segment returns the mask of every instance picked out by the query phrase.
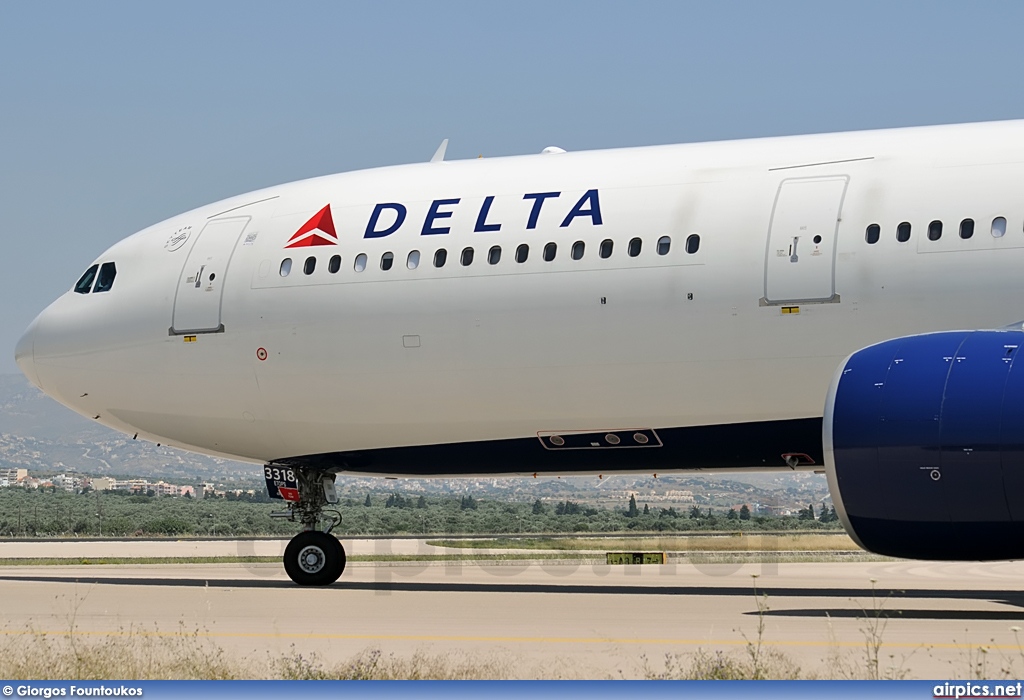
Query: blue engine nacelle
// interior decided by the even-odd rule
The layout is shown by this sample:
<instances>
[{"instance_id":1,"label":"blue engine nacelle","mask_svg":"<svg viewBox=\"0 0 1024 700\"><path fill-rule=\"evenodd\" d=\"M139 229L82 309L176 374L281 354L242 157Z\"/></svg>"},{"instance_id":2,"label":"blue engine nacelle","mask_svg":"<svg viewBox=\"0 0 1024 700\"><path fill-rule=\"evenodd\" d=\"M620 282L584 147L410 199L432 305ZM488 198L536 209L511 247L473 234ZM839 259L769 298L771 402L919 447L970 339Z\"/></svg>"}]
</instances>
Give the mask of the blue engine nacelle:
<instances>
[{"instance_id":1,"label":"blue engine nacelle","mask_svg":"<svg viewBox=\"0 0 1024 700\"><path fill-rule=\"evenodd\" d=\"M1019 358L1024 335L1020 330L945 332L900 338L869 347L852 354L836 373L826 403L823 432L829 486L836 508L851 535L863 548L885 555L922 559L981 560L1024 558L1024 358Z\"/></svg>"}]
</instances>

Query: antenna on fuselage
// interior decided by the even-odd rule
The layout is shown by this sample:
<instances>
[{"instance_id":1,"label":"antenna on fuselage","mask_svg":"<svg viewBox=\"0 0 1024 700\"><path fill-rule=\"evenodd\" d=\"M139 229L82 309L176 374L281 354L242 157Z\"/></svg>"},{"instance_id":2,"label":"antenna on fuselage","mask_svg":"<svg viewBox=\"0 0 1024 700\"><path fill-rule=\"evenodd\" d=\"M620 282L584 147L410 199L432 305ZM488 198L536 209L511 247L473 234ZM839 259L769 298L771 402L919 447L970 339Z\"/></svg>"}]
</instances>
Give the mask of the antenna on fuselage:
<instances>
[{"instance_id":1,"label":"antenna on fuselage","mask_svg":"<svg viewBox=\"0 0 1024 700\"><path fill-rule=\"evenodd\" d=\"M448 139L444 139L439 146L430 160L431 163L438 162L443 162L445 156L446 150L448 143Z\"/></svg>"}]
</instances>

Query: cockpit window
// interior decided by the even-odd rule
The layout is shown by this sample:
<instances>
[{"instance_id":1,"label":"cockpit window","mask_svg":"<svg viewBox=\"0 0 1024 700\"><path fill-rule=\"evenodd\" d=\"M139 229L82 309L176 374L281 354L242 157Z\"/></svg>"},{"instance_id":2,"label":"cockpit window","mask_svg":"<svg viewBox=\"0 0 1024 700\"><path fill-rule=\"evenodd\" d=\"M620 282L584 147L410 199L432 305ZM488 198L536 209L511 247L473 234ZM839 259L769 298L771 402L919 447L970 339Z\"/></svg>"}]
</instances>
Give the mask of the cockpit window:
<instances>
[{"instance_id":1,"label":"cockpit window","mask_svg":"<svg viewBox=\"0 0 1024 700\"><path fill-rule=\"evenodd\" d=\"M91 290L93 282L95 278L99 265L92 265L81 277L76 284L74 288L74 292L81 294L88 294Z\"/></svg>"},{"instance_id":2,"label":"cockpit window","mask_svg":"<svg viewBox=\"0 0 1024 700\"><path fill-rule=\"evenodd\" d=\"M94 291L96 293L109 291L113 285L116 274L115 262L105 262L100 268Z\"/></svg>"}]
</instances>

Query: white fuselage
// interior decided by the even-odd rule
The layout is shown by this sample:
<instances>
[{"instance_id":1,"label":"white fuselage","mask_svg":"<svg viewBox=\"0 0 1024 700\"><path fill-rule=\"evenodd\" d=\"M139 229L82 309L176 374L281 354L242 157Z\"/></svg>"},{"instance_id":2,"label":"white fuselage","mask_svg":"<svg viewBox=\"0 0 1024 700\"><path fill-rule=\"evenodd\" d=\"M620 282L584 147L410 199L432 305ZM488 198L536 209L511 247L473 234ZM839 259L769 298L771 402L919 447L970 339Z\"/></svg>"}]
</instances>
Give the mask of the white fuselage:
<instances>
[{"instance_id":1,"label":"white fuselage","mask_svg":"<svg viewBox=\"0 0 1024 700\"><path fill-rule=\"evenodd\" d=\"M66 293L41 314L18 346L19 364L44 391L80 413L126 433L201 452L265 463L290 456L529 437L559 431L702 426L820 417L832 373L848 353L887 338L934 330L1001 326L1024 318L1017 296L1024 287L1024 121L417 164L346 173L269 188L194 210L152 226L114 245L95 262L116 262L117 277L109 293ZM303 226L328 204L335 232L308 233L326 244L286 248ZM399 209L380 205L401 204L405 221L387 236L365 237L392 228ZM964 219L974 220L973 237L958 235ZM944 225L937 241L927 235L933 220ZM902 222L911 224L909 241L896 240ZM1005 217L1005 235L993 235L993 221ZM439 247L448 251L443 268L432 262ZM871 224L880 227L876 244L865 239ZM516 249L529 244L527 261L516 262ZM557 243L554 260L544 261L544 247ZM460 264L465 248L475 250L471 265ZM642 241L638 256L628 255L633 238ZM384 253L393 254L392 269L381 270ZM599 254L606 239L614 244L609 258ZM696 252L686 250L691 235L700 236ZM668 253L658 254L661 237L670 238ZM419 251L418 267L407 266L411 251ZM317 259L311 275L303 271L308 257ZM356 271L358 255L366 254L365 270ZM488 262L495 245L501 260Z\"/></svg>"}]
</instances>

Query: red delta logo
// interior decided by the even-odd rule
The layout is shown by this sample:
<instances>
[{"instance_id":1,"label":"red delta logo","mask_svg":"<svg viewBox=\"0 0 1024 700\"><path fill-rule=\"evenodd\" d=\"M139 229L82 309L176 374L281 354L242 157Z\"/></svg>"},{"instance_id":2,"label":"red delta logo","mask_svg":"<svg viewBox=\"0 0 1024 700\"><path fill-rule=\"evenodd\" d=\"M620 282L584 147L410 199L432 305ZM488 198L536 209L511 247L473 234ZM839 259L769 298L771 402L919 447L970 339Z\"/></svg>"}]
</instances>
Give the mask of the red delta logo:
<instances>
[{"instance_id":1,"label":"red delta logo","mask_svg":"<svg viewBox=\"0 0 1024 700\"><path fill-rule=\"evenodd\" d=\"M338 240L330 209L330 204L327 204L292 235L285 248L295 248L330 245L338 245Z\"/></svg>"}]
</instances>

